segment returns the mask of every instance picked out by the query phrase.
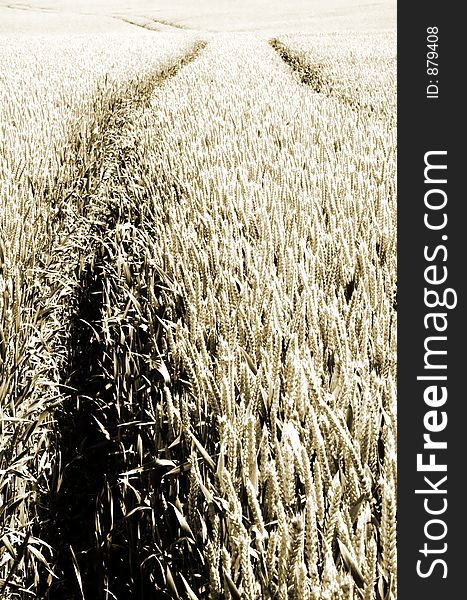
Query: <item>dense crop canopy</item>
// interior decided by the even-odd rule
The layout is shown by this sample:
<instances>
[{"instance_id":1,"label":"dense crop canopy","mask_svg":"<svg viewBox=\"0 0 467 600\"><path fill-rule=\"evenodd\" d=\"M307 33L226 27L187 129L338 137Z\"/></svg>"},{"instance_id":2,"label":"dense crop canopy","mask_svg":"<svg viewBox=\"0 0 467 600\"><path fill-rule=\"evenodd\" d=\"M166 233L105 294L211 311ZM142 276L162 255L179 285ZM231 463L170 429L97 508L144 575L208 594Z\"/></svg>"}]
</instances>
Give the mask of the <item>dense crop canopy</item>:
<instances>
[{"instance_id":1,"label":"dense crop canopy","mask_svg":"<svg viewBox=\"0 0 467 600\"><path fill-rule=\"evenodd\" d=\"M28 89L12 71L5 81L1 125L4 141L1 237L11 242L3 253L3 371L9 383L1 391L4 463L22 459L0 491L12 505L2 529L8 543L1 564L7 574L34 558L35 582L53 584L48 567L56 570L55 595L81 590L96 597L147 597L325 599L396 598L395 500L396 496L396 356L395 51L393 34L285 36L270 43L253 34L215 34L202 51L191 34L156 34L140 30L142 38L126 38L119 49L101 39L89 56L85 46L46 51L63 55L64 72L45 72L33 60ZM52 535L44 525L29 529L36 503L29 480L41 482L49 472L54 485L43 493L57 529ZM22 422L34 424L23 446L35 456L24 460L15 433ZM147 72L164 71L160 80L134 76L144 61ZM29 540L29 554L21 547L30 530L45 538ZM29 119L19 108L31 96Z\"/></svg>"}]
</instances>

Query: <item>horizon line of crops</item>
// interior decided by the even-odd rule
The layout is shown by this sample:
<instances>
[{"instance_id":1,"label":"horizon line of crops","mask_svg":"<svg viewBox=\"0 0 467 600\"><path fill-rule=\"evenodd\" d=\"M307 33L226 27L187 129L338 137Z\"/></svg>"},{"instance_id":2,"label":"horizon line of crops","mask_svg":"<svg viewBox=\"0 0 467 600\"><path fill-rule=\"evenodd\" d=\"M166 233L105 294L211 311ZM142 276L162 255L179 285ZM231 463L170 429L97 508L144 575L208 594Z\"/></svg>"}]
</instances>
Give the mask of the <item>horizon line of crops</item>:
<instances>
[{"instance_id":1,"label":"horizon line of crops","mask_svg":"<svg viewBox=\"0 0 467 600\"><path fill-rule=\"evenodd\" d=\"M0 369L3 383L0 388L2 440L0 451L2 509L1 513L1 564L0 595L14 598L53 579L54 549L38 536L38 521L43 513L41 497L56 486L60 459L53 444L55 411L70 392L62 380L73 348L70 329L85 279L83 273L88 267L101 231L111 216L113 208L105 198L97 198L94 192L101 179L106 177L105 164L107 153L118 137L117 118L124 124L126 114L147 104L155 85L175 75L179 69L198 56L206 42L192 42L183 53L175 52L155 72L142 74L131 80L101 82L83 113L85 117L72 130L55 181L50 174L45 188L33 189L36 202L42 202L47 234L35 241L35 263L9 286L8 253L1 253L0 275L3 286L1 334L6 325L13 323L15 327L14 339L6 332L1 337ZM31 395L42 386L51 393L32 402ZM8 397L16 405L13 414L9 416ZM14 346L17 359L11 354Z\"/></svg>"}]
</instances>

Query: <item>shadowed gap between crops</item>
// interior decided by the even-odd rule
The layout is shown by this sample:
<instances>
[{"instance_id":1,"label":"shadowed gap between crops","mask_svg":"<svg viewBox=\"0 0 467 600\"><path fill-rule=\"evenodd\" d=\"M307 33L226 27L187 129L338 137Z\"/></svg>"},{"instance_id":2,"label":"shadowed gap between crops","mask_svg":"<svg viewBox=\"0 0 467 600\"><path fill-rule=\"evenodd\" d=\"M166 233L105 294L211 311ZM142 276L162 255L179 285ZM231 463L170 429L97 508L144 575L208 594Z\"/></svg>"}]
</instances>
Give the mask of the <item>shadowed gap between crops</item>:
<instances>
[{"instance_id":1,"label":"shadowed gap between crops","mask_svg":"<svg viewBox=\"0 0 467 600\"><path fill-rule=\"evenodd\" d=\"M112 259L102 240L122 220L131 219L131 215L122 215L110 196L107 208L93 232L93 253L81 270L79 291L70 334L69 363L61 378L66 399L56 414L55 433L57 462L53 470L51 492L41 498L39 510L41 519L34 534L54 548L56 577L52 580L45 571L41 575L39 597L51 600L83 599L89 600L137 598L145 599L170 598L157 583L157 577L162 583L165 574L152 567L153 581L149 581L141 566L143 557L131 538L141 523L137 514L130 516L112 497L119 475L125 468L120 412L114 404L115 392L108 372L109 356L101 325L105 302L103 273ZM98 129L102 132L86 150L94 163L86 165L86 175L60 185L54 194L62 198L74 197L80 211L86 212L88 206L99 193L103 165L115 161L115 177L119 177L129 156L118 135L133 111L148 106L155 87L176 74L184 66L198 57L206 43L198 42L186 56L176 64L143 80L130 83L121 97L114 99L99 118ZM137 342L138 348L143 349L148 343L147 334L140 330ZM76 155L82 152L83 140L76 139ZM157 478L151 477L148 484L157 485ZM112 506L109 514L101 506ZM107 536L98 536L99 531L108 532Z\"/></svg>"},{"instance_id":2,"label":"shadowed gap between crops","mask_svg":"<svg viewBox=\"0 0 467 600\"><path fill-rule=\"evenodd\" d=\"M320 93L334 98L347 105L354 110L366 112L370 115L378 115L378 110L375 106L361 102L358 98L352 98L341 93L335 91L332 81L326 78L323 72L323 66L319 64L311 64L306 61L301 53L294 51L278 39L274 38L269 42L272 48L277 52L280 57L298 77L301 83L310 87L316 93Z\"/></svg>"}]
</instances>

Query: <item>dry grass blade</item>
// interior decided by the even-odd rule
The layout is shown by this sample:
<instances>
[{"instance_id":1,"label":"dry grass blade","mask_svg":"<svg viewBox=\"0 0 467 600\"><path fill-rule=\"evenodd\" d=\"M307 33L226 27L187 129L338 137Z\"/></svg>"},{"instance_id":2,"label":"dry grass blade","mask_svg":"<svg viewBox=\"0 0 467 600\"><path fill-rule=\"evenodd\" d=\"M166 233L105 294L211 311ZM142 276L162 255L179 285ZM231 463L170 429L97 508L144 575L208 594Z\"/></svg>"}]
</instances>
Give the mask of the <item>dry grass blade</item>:
<instances>
[{"instance_id":1,"label":"dry grass blade","mask_svg":"<svg viewBox=\"0 0 467 600\"><path fill-rule=\"evenodd\" d=\"M199 600L199 597L195 594L184 577L183 574L180 574L180 577L185 587L186 592L189 600Z\"/></svg>"},{"instance_id":2,"label":"dry grass blade","mask_svg":"<svg viewBox=\"0 0 467 600\"><path fill-rule=\"evenodd\" d=\"M79 565L72 547L71 546L69 547L72 559L72 562L75 574L79 587L81 595L82 600L86 600L84 594L83 586L82 581Z\"/></svg>"}]
</instances>

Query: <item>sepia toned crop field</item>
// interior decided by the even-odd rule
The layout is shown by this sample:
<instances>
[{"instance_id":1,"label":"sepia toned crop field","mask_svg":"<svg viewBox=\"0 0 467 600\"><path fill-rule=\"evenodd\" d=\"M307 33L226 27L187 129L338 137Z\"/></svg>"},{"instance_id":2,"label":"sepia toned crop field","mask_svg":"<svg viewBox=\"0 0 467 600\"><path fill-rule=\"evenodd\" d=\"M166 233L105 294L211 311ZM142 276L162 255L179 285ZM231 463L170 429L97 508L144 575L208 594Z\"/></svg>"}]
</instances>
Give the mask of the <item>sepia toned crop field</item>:
<instances>
[{"instance_id":1,"label":"sepia toned crop field","mask_svg":"<svg viewBox=\"0 0 467 600\"><path fill-rule=\"evenodd\" d=\"M395 33L390 31L296 34L218 33L189 30L136 14L115 20L116 30L90 34L0 36L0 51L9 66L0 75L0 598L155 598L387 600L396 599L396 100Z\"/></svg>"}]
</instances>

